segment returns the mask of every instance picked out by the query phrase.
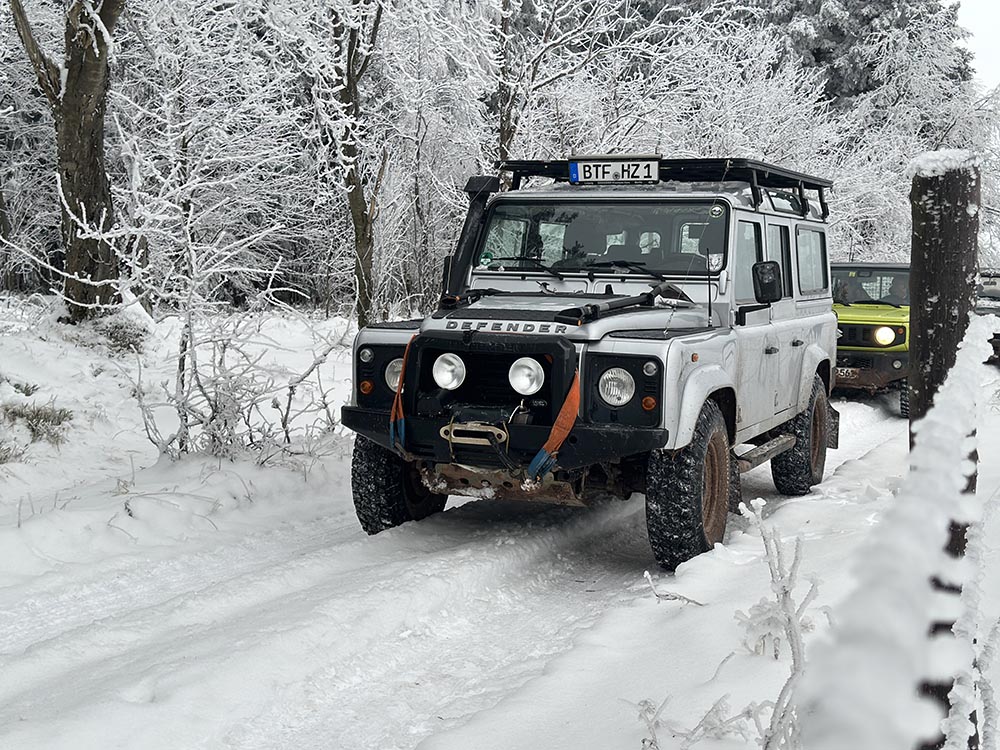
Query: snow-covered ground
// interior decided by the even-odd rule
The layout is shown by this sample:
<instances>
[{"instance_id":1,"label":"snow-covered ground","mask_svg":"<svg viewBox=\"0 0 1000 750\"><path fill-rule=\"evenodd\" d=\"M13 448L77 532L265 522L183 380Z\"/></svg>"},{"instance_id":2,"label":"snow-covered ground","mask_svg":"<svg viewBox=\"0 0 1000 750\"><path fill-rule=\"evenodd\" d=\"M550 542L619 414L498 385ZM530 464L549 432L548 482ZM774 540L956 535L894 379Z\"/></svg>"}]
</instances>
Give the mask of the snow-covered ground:
<instances>
[{"instance_id":1,"label":"snow-covered ground","mask_svg":"<svg viewBox=\"0 0 1000 750\"><path fill-rule=\"evenodd\" d=\"M59 327L46 316L0 307L0 399L2 403L51 402L74 413L59 447L35 441L21 460L0 465L0 747L13 749L204 748L638 748L649 733L638 717L643 700L662 707L659 748L681 747L667 726L690 729L725 694L732 711L774 698L788 671L787 650L779 661L747 651L736 615L771 593L760 537L733 515L725 544L681 567L674 576L653 574L656 586L704 605L656 600L642 574L655 569L645 538L642 497L585 510L478 501L455 505L439 516L368 538L357 525L350 496L347 436L310 461L266 467L196 458L175 462L156 459L133 399L134 358L111 355L96 330ZM826 482L810 496L792 499L776 496L766 466L743 477L744 498L764 497L769 522L805 540L803 573L822 579L813 616L819 632L826 628L822 607L839 601L850 588L849 557L890 501L906 469L907 429L886 399L835 402L842 415L841 450L829 453ZM311 361L317 335L293 319L274 318L261 324L274 341L274 372L302 370ZM175 332L168 321L151 335L142 358L147 371L164 378ZM1000 519L992 519L987 593L990 615L1000 612ZM343 349L324 366L326 381L342 401L348 390L349 356ZM980 455L995 457L1000 449L1000 403L985 412ZM1000 465L981 461L980 496L1000 493ZM755 747L754 742L730 739L699 744L705 748ZM340 322L317 325L328 337ZM23 394L25 382L39 387L30 397Z\"/></svg>"}]
</instances>

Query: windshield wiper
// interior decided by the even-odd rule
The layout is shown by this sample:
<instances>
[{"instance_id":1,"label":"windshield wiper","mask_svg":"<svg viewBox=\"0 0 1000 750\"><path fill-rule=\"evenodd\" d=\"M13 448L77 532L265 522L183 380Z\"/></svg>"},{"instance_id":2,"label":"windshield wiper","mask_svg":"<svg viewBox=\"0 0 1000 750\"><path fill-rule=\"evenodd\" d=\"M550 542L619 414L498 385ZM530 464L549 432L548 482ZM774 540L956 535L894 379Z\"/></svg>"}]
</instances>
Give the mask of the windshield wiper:
<instances>
[{"instance_id":1,"label":"windshield wiper","mask_svg":"<svg viewBox=\"0 0 1000 750\"><path fill-rule=\"evenodd\" d=\"M542 262L536 259L528 257L512 256L496 257L490 259L488 267L491 268L497 263L503 261L515 261L528 263L560 280L564 280L564 276L559 272Z\"/></svg>"},{"instance_id":2,"label":"windshield wiper","mask_svg":"<svg viewBox=\"0 0 1000 750\"><path fill-rule=\"evenodd\" d=\"M584 264L583 268L606 268L610 267L623 268L633 271L633 272L651 276L661 281L667 280L664 275L654 270L647 268L646 262L638 261L633 261L622 259L615 259L613 260L596 261Z\"/></svg>"},{"instance_id":3,"label":"windshield wiper","mask_svg":"<svg viewBox=\"0 0 1000 750\"><path fill-rule=\"evenodd\" d=\"M439 307L443 309L454 309L460 306L473 303L483 297L508 293L504 290L493 288L476 288L467 290L464 294L454 295L443 295L439 302Z\"/></svg>"},{"instance_id":4,"label":"windshield wiper","mask_svg":"<svg viewBox=\"0 0 1000 750\"><path fill-rule=\"evenodd\" d=\"M649 291L630 297L619 298L597 304L590 304L564 310L556 314L555 321L579 326L597 319L610 312L637 306L653 306L657 298L663 297L668 300L672 300L694 304L692 300L678 287L671 282L665 280L657 284Z\"/></svg>"}]
</instances>

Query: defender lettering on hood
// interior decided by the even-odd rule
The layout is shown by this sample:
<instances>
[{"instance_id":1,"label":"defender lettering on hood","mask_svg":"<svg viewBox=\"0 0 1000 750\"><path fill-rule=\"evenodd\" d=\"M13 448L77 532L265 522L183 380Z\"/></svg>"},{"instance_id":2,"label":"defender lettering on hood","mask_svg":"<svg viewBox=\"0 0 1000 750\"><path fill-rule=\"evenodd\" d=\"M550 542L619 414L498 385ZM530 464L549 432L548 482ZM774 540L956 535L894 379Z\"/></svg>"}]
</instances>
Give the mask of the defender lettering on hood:
<instances>
[{"instance_id":1,"label":"defender lettering on hood","mask_svg":"<svg viewBox=\"0 0 1000 750\"><path fill-rule=\"evenodd\" d=\"M563 324L547 323L496 321L461 321L453 320L447 322L445 329L450 330L465 330L518 333L562 334L567 332L568 326Z\"/></svg>"}]
</instances>

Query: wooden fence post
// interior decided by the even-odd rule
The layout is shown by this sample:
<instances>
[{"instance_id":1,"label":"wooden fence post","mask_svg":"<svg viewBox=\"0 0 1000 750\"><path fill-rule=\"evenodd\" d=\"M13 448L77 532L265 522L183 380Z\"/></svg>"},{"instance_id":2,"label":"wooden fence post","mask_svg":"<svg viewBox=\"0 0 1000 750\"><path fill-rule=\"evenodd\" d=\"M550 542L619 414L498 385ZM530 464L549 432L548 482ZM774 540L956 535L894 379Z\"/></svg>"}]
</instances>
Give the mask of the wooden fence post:
<instances>
[{"instance_id":1,"label":"wooden fence post","mask_svg":"<svg viewBox=\"0 0 1000 750\"><path fill-rule=\"evenodd\" d=\"M910 196L912 221L910 293L910 358L909 391L910 447L914 442L913 424L927 413L935 396L955 362L958 347L964 337L975 302L976 289L979 216L981 189L978 157L966 151L940 151L921 155L910 165L913 175ZM946 552L954 558L965 555L967 526L952 521ZM948 698L953 682L929 682L921 684L921 692L941 704L946 714L950 706ZM961 586L934 578L931 583L936 589L956 597L961 595ZM931 631L935 637L949 637L955 622L935 622ZM919 750L929 750L944 746L942 735L921 745ZM973 469L964 493L975 494L977 471ZM969 748L979 748L978 734L969 738ZM970 457L975 467L979 456L973 451Z\"/></svg>"}]
</instances>

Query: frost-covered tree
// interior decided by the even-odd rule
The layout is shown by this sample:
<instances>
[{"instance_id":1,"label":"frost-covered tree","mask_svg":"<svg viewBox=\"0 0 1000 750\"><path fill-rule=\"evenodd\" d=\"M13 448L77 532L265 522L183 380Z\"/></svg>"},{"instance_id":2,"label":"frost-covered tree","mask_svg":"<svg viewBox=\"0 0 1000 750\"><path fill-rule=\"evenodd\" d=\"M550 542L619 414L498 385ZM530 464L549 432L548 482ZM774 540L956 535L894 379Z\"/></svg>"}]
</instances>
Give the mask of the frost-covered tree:
<instances>
[{"instance_id":1,"label":"frost-covered tree","mask_svg":"<svg viewBox=\"0 0 1000 750\"><path fill-rule=\"evenodd\" d=\"M49 275L31 259L36 257L61 267L59 202L55 190L54 175L56 171L54 132L49 104L41 90L17 34L10 5L0 2L0 191L5 208L6 233L0 233L0 289L15 291L33 291L44 287L41 281ZM59 20L52 8L32 7L33 15L43 26Z\"/></svg>"},{"instance_id":2,"label":"frost-covered tree","mask_svg":"<svg viewBox=\"0 0 1000 750\"><path fill-rule=\"evenodd\" d=\"M319 206L325 194L317 168L310 114L299 75L281 57L281 48L263 20L264 3L246 0L215 6L189 0L148 0L131 15L123 34L123 85L112 96L113 131L121 163L116 167L116 199L120 207L119 249L140 293L173 309L185 304L192 286L201 284L197 298L240 304L271 278L308 296L315 290L311 255L329 242L335 223ZM218 270L211 282L194 273L193 268Z\"/></svg>"},{"instance_id":3,"label":"frost-covered tree","mask_svg":"<svg viewBox=\"0 0 1000 750\"><path fill-rule=\"evenodd\" d=\"M110 77L110 59L114 51L113 32L126 0L71 0L65 7L63 60L57 64L40 45L21 0L9 0L14 24L36 75L38 84L49 103L55 126L59 187L62 204L62 238L66 259L65 293L73 320L83 319L95 309L112 301L115 295L113 282L117 275L117 266L111 245L101 234L112 226L114 219L110 185L105 164L105 116Z\"/></svg>"}]
</instances>

